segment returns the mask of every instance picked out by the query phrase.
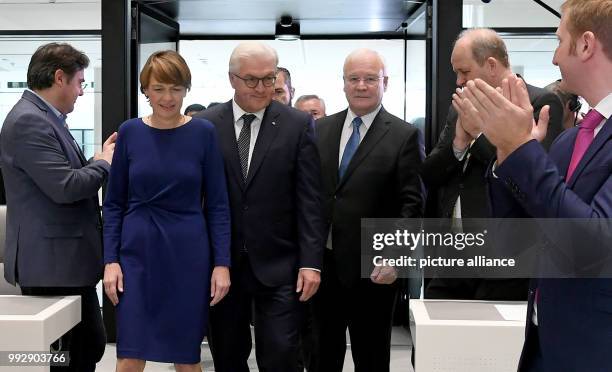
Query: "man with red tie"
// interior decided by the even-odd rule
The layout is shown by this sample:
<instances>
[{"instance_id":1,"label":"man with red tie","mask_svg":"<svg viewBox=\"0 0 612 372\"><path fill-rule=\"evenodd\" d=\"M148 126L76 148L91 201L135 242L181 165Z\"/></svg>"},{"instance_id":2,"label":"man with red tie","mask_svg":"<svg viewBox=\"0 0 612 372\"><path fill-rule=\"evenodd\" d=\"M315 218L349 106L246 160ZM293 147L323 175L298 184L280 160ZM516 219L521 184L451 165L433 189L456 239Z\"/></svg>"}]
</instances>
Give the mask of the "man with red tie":
<instances>
[{"instance_id":1,"label":"man with red tie","mask_svg":"<svg viewBox=\"0 0 612 372\"><path fill-rule=\"evenodd\" d=\"M592 108L578 127L567 130L556 139L547 155L538 141L545 134L549 111L543 108L536 126L531 116L532 111L524 84L519 78L511 77L502 86L502 93L477 80L468 83L465 93L455 99L466 114L479 118L483 132L497 148L497 159L490 182L491 204L496 217L510 216L519 209L524 213L535 218L599 219L603 226L612 214L612 0L568 0L563 4L561 22L557 31L559 42L552 62L560 68L564 89L583 97ZM531 280L525 342L518 371L612 371L612 359L609 354L612 349L612 279L558 279L543 278ZM558 244L542 254L548 257L596 251L585 242L581 244ZM603 262L610 259L610 251L604 247L595 258ZM596 238L611 241L612 236L603 235ZM569 233L570 240L577 240L575 234ZM593 237L586 235L579 239L589 239Z\"/></svg>"}]
</instances>

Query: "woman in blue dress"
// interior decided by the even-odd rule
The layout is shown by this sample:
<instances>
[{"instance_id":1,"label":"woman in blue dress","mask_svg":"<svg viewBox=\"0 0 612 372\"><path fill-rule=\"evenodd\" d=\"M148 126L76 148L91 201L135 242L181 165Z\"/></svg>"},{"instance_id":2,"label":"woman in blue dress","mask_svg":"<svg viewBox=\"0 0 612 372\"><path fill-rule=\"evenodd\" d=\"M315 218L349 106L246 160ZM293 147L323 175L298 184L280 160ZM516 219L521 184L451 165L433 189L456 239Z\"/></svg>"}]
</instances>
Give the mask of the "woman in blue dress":
<instances>
[{"instance_id":1,"label":"woman in blue dress","mask_svg":"<svg viewBox=\"0 0 612 372\"><path fill-rule=\"evenodd\" d=\"M175 364L177 371L200 371L200 345L207 332L208 307L219 302L229 291L230 241L230 217L223 163L213 124L205 120L182 115L180 110L187 91L191 85L190 71L183 58L175 51L160 51L150 56L140 75L141 90L150 101L152 115L125 121L119 129L104 207L104 257L105 263L104 284L106 294L116 307L117 327L117 371L143 371L147 360Z\"/></svg>"}]
</instances>

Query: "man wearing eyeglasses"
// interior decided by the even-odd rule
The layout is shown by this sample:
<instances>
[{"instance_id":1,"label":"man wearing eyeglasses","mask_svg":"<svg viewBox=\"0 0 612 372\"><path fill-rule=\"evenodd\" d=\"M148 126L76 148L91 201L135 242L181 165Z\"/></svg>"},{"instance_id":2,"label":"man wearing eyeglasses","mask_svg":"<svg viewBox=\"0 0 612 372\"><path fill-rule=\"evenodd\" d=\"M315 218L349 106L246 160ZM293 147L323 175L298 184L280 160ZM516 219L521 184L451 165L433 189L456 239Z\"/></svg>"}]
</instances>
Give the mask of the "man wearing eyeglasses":
<instances>
[{"instance_id":1,"label":"man wearing eyeglasses","mask_svg":"<svg viewBox=\"0 0 612 372\"><path fill-rule=\"evenodd\" d=\"M312 118L307 114L272 100L278 60L276 51L265 44L251 42L238 45L231 55L229 65L229 80L235 92L233 99L196 115L215 123L224 159L232 217L232 244L231 289L227 296L211 309L209 338L216 372L249 372L247 361L251 351L250 315L252 308L256 343L256 355L259 371L296 371L298 356L297 340L301 301L307 301L319 287L323 244L320 195L320 160L314 140Z\"/></svg>"},{"instance_id":2,"label":"man wearing eyeglasses","mask_svg":"<svg viewBox=\"0 0 612 372\"><path fill-rule=\"evenodd\" d=\"M89 64L88 57L68 44L50 43L38 48L31 58L27 73L28 88L6 117L0 135L0 157L6 191L7 204L5 278L11 284L18 283L24 295L43 296L77 295L81 297L81 321L55 344L69 353L69 366L52 366L51 371L92 372L104 353L106 339L95 285L102 279L103 266L102 253L101 219L98 197L98 191L107 178L113 155L116 132L103 145L102 151L88 161L70 133L65 120L74 109L77 98L83 95L84 70Z\"/></svg>"},{"instance_id":3,"label":"man wearing eyeglasses","mask_svg":"<svg viewBox=\"0 0 612 372\"><path fill-rule=\"evenodd\" d=\"M367 49L360 49L351 53L345 60L343 74L345 95L348 102L348 109L317 120L317 134L323 174L323 191L326 243L321 288L315 299L315 323L318 327L320 372L342 372L346 350L346 329L350 332L351 350L356 372L389 372L392 315L398 288L396 270L390 267L375 267L362 275L360 268L360 238L361 218L420 218L423 214L424 189L417 171L424 155L421 135L415 127L388 113L381 104L388 80L383 60L377 52Z\"/></svg>"}]
</instances>

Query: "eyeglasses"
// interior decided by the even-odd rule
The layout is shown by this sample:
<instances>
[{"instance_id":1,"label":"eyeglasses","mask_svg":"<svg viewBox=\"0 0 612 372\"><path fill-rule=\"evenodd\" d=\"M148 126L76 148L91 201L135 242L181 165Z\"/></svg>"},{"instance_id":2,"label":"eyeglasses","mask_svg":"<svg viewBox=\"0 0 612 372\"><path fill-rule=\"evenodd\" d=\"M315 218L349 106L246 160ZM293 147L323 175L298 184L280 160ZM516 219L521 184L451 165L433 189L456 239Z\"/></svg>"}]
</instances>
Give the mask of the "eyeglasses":
<instances>
[{"instance_id":1,"label":"eyeglasses","mask_svg":"<svg viewBox=\"0 0 612 372\"><path fill-rule=\"evenodd\" d=\"M245 82L245 85L250 88L256 88L258 85L260 81L261 81L264 87L269 87L273 86L276 80L276 76L268 76L261 78L252 77L244 78L236 74L233 73L231 74Z\"/></svg>"},{"instance_id":2,"label":"eyeglasses","mask_svg":"<svg viewBox=\"0 0 612 372\"><path fill-rule=\"evenodd\" d=\"M355 76L351 76L347 77L344 77L344 81L350 85L355 86L356 86L362 81L363 81L365 85L370 86L370 87L375 86L378 84L382 77L380 76L368 76L363 78Z\"/></svg>"}]
</instances>

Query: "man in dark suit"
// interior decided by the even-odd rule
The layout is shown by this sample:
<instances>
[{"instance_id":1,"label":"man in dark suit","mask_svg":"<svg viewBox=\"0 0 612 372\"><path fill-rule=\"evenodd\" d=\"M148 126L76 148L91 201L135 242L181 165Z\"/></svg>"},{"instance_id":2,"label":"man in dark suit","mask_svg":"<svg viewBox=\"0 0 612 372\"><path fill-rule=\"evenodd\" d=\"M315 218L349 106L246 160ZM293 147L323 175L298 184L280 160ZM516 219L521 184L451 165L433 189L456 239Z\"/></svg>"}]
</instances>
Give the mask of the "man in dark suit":
<instances>
[{"instance_id":1,"label":"man in dark suit","mask_svg":"<svg viewBox=\"0 0 612 372\"><path fill-rule=\"evenodd\" d=\"M314 140L312 119L309 115L272 100L278 58L274 49L260 43L251 42L238 45L230 57L229 80L235 91L233 100L208 109L198 116L214 122L225 161L232 218L232 248L231 289L225 299L210 310L210 342L216 372L249 372L247 360L251 350L250 317L252 308L255 331L257 364L261 372L297 371L297 342L300 311L299 301L307 301L318 289L323 247L320 193L320 160Z\"/></svg>"},{"instance_id":2,"label":"man in dark suit","mask_svg":"<svg viewBox=\"0 0 612 372\"><path fill-rule=\"evenodd\" d=\"M543 233L554 245L541 251L539 258L545 261L562 257L578 257L589 264L610 262L610 219L612 215L612 79L612 37L610 20L612 16L612 0L570 0L563 4L561 22L557 32L559 43L552 62L560 67L563 88L584 98L592 108L579 126L564 131L553 144L548 155L537 141L543 137L548 110L542 110L538 124L534 125L531 110L523 82L511 76L503 85L503 94L496 92L481 81L469 82L465 100L460 101L461 109L476 115L485 135L497 146L497 159L490 178L491 203L496 217L516 216L519 212L537 218L567 218L591 221L592 225L607 226L608 230L600 229L597 234L582 234L578 236L564 225L555 227L554 232L543 227ZM518 371L558 372L563 371L612 371L612 360L609 354L612 349L612 279L563 279L541 278L532 280L527 312L526 337ZM599 248L589 245L589 238L603 241ZM564 233L567 239L554 239Z\"/></svg>"},{"instance_id":3,"label":"man in dark suit","mask_svg":"<svg viewBox=\"0 0 612 372\"><path fill-rule=\"evenodd\" d=\"M486 170L495 155L495 148L477 126L467 120L459 117L455 108L451 105L438 143L423 163L421 174L428 190L437 190L436 217L454 219L456 229L461 218L485 218L490 216L485 179ZM457 75L457 87L464 87L467 81L477 78L481 79L493 87L500 87L502 80L512 74L505 43L495 31L488 29L474 29L462 32L455 43L451 58L451 63ZM434 277L428 284L425 290L425 298L493 300L526 300L528 289L528 279L439 278ZM551 120L548 134L543 144L547 149L554 139L562 130L563 109L556 95L534 86L527 85L530 101L534 108L534 115L537 117L541 108L546 105L550 106Z\"/></svg>"},{"instance_id":4,"label":"man in dark suit","mask_svg":"<svg viewBox=\"0 0 612 372\"><path fill-rule=\"evenodd\" d=\"M348 109L317 121L317 134L322 166L324 212L327 240L321 289L315 298L315 322L319 329L319 342L320 372L342 372L346 349L346 328L350 331L351 349L356 372L389 372L392 317L398 287L396 282L397 274L393 268L378 266L362 278L360 262L360 218L418 218L422 216L424 192L418 172L424 154L420 134L416 128L385 111L381 103L388 79L382 58L373 50L361 49L353 52L346 58L344 66L344 90L349 105Z\"/></svg>"},{"instance_id":5,"label":"man in dark suit","mask_svg":"<svg viewBox=\"0 0 612 372\"><path fill-rule=\"evenodd\" d=\"M65 118L73 110L76 99L83 94L84 70L89 64L88 57L68 44L51 43L42 46L32 55L27 74L28 88L6 117L0 136L0 152L7 202L7 219L5 273L6 280L12 284L19 283L23 294L44 296L81 295L81 322L61 340L62 347L70 352L70 367L62 370L77 371L94 371L96 363L101 359L105 346L105 334L95 287L102 276L101 216L99 208L98 191L106 179L113 155L115 133L104 143L102 152L95 155L91 162L87 161L68 130Z\"/></svg>"}]
</instances>

